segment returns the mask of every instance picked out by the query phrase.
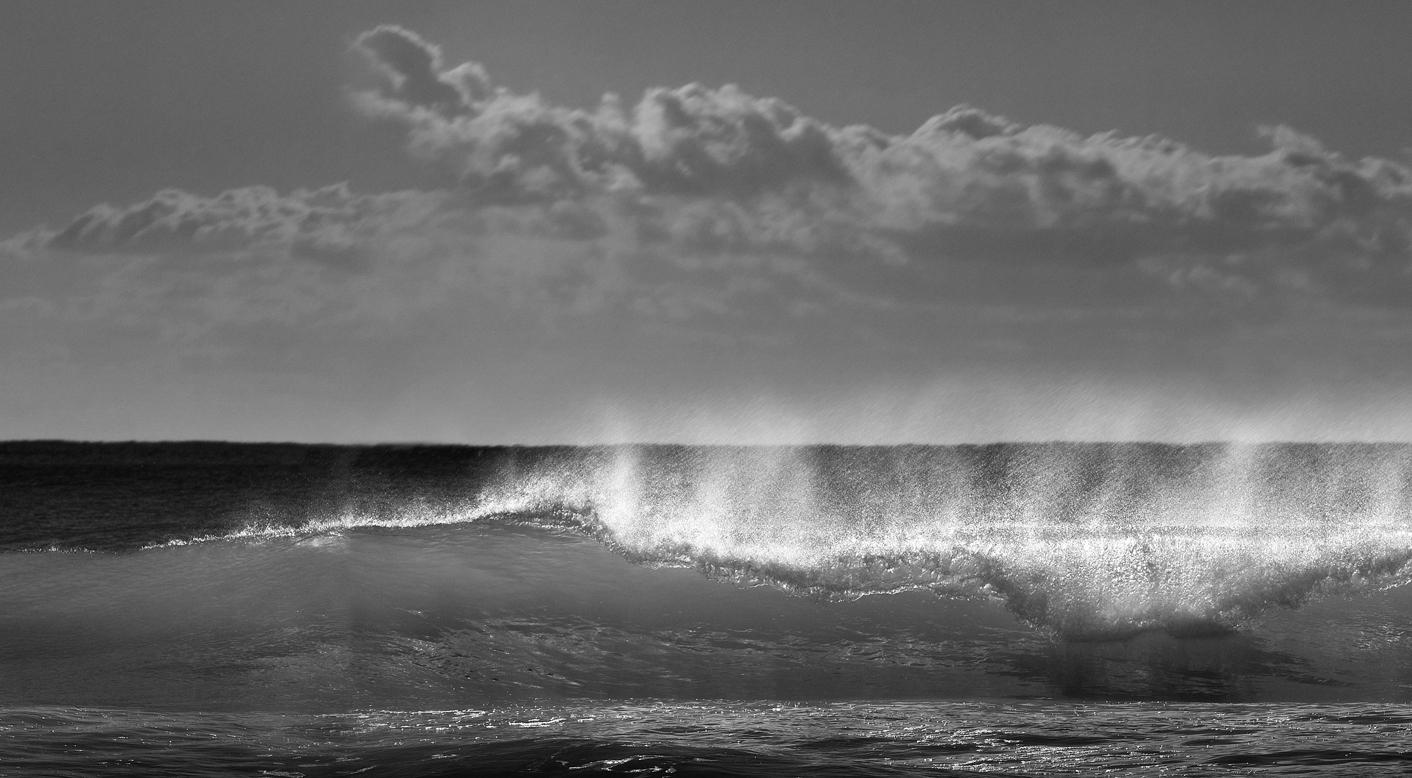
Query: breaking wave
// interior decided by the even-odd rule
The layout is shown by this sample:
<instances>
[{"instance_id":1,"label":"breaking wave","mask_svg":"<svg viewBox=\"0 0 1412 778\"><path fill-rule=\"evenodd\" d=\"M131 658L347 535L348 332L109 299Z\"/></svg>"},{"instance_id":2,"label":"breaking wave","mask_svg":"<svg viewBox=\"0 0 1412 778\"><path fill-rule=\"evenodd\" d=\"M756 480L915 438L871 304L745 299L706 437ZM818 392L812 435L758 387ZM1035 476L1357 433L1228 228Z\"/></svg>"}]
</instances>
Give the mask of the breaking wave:
<instances>
[{"instance_id":1,"label":"breaking wave","mask_svg":"<svg viewBox=\"0 0 1412 778\"><path fill-rule=\"evenodd\" d=\"M336 534L366 527L400 528L477 523L523 525L590 536L637 564L689 567L740 585L767 584L827 600L922 589L946 597L995 597L1028 622L1070 638L1103 638L1159 629L1185 634L1234 630L1273 606L1296 606L1320 592L1405 583L1412 554L1408 451L1392 446L1170 446L1049 444L1028 446L845 448L621 447L513 455L466 500L438 502L411 498L370 510L355 508L294 523L277 520L249 521L233 530L158 544Z\"/></svg>"}]
</instances>

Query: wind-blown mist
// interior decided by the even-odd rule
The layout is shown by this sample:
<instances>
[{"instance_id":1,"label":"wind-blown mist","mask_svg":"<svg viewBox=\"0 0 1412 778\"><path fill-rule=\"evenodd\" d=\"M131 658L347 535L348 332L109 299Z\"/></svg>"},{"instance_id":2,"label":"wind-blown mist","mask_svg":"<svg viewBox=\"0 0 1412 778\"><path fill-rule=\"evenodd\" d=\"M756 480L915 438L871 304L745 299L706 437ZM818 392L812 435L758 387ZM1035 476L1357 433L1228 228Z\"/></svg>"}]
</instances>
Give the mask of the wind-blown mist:
<instances>
[{"instance_id":1,"label":"wind-blown mist","mask_svg":"<svg viewBox=\"0 0 1412 778\"><path fill-rule=\"evenodd\" d=\"M774 449L615 449L600 461L557 466L489 492L476 516L534 515L590 533L639 563L685 564L737 582L766 582L797 591L844 598L919 588L947 596L989 594L1000 598L1019 615L1070 636L1110 635L1160 627L1179 632L1234 628L1272 605L1292 606L1329 584L1387 584L1412 556L1412 459L1403 447L1178 447L1052 444L1037 446Z\"/></svg>"}]
</instances>

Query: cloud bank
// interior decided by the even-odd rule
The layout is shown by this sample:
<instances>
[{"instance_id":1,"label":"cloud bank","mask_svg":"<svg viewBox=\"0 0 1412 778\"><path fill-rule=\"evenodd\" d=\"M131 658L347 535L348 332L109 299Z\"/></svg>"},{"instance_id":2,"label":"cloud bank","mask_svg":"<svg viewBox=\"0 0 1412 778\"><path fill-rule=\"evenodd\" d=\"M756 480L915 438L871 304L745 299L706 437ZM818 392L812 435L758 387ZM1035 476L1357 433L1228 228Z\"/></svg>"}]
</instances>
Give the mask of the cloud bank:
<instances>
[{"instance_id":1,"label":"cloud bank","mask_svg":"<svg viewBox=\"0 0 1412 778\"><path fill-rule=\"evenodd\" d=\"M373 81L347 92L356 114L403 128L407 155L442 175L442 188L360 194L344 184L283 192L253 186L206 196L171 189L127 206L99 205L57 228L40 227L0 243L0 317L48 317L32 340L68 343L65 359L78 359L86 338L120 354L122 334L249 370L325 369L330 358L358 362L359 348L411 349L467 343L477 359L524 342L582 351L647 337L686 353L704 340L776 355L780 350L881 370L928 361L952 370L1067 364L1068 369L1199 370L1214 357L1228 368L1267 350L1366 375L1412 339L1412 171L1396 160L1349 158L1286 126L1263 128L1267 153L1216 156L1165 138L1080 133L1046 125L1025 125L964 105L936 115L908 136L819 121L779 99L754 96L735 86L650 89L632 106L610 93L591 109L569 108L496 84L479 63L448 64L439 48L410 30L385 24L355 38Z\"/></svg>"},{"instance_id":2,"label":"cloud bank","mask_svg":"<svg viewBox=\"0 0 1412 778\"><path fill-rule=\"evenodd\" d=\"M356 43L387 79L384 87L355 94L364 112L406 124L412 154L442 166L488 203L560 200L607 194L644 199L676 197L751 204L761 199L785 201L817 230L873 238L924 262L929 251L1004 248L1033 241L1037 248L1077 246L1106 260L1129 260L1144 254L1174 251L1224 253L1317 245L1395 263L1406 260L1412 178L1405 167L1383 159L1348 160L1287 127L1267 128L1272 151L1259 157L1209 156L1162 137L1124 138L1112 133L1088 136L1045 125L1024 126L964 105L934 117L909 136L891 136L865 126L834 127L810 118L778 99L753 97L732 86L649 90L630 111L610 94L592 111L566 109L494 86L478 63L442 69L440 51L410 31L385 25L362 35ZM740 224L741 241L773 247L761 224ZM801 238L793 247L808 250L819 246Z\"/></svg>"},{"instance_id":3,"label":"cloud bank","mask_svg":"<svg viewBox=\"0 0 1412 778\"><path fill-rule=\"evenodd\" d=\"M1285 126L1263 129L1273 148L1261 156L1216 156L1158 137L1087 136L1047 125L1024 126L964 105L933 117L909 136L890 135L866 126L835 127L811 118L779 99L754 97L733 86L651 89L630 109L610 93L592 111L566 108L495 85L478 62L447 66L439 49L410 30L388 25L365 32L354 43L380 77L380 86L350 93L361 113L405 126L410 154L447 172L457 186L434 194L440 207L483 217L471 220L478 232L507 231L564 239L599 239L615 228L637 242L708 251L791 253L828 262L843 256L897 263L1024 258L1159 265L1174 282L1204 261L1228 274L1264 252L1281 252L1288 267L1336 283L1362 272L1407 271L1412 223L1412 171L1386 159L1350 160ZM315 248L357 245L359 228L387 217L380 196L354 196L344 186L282 194L260 188L233 190L208 198L171 190L124 209L100 205L59 230L29 236L27 246L93 252L158 249L185 241L196 245L282 242Z\"/></svg>"}]
</instances>

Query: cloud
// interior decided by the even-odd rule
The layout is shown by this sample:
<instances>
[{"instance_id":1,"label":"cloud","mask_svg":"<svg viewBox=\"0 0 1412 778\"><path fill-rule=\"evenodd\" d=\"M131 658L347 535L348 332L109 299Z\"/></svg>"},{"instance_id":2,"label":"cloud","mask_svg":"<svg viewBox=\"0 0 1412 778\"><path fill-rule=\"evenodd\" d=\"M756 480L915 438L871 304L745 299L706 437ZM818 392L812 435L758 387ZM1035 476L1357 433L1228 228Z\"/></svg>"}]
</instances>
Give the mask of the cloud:
<instances>
[{"instance_id":1,"label":"cloud","mask_svg":"<svg viewBox=\"0 0 1412 778\"><path fill-rule=\"evenodd\" d=\"M1 299L47 300L76 321L124 321L136 337L246 351L273 337L310 360L298 344L369 340L385 344L427 337L477 339L507 320L528 331L614 331L633 324L687 340L712 338L782 347L812 338L835 347L931 355L944 340L950 353L1075 354L1064 338L1117 353L1137 353L1166 341L1212 342L1237 325L1258 327L1305 310L1333 322L1345 308L1399 310L1412 300L1412 172L1396 161L1347 158L1287 126L1264 128L1270 151L1256 155L1213 155L1165 138L1082 134L1048 125L1024 125L970 106L953 107L906 136L818 121L779 99L755 97L734 86L649 89L634 106L608 94L590 109L569 108L495 85L479 63L448 64L438 48L409 30L385 24L355 38L378 83L349 95L363 115L402 126L410 155L449 174L444 189L362 194L345 185L283 192L254 186L207 195L167 189L130 206L99 205L55 229L38 228L0 243Z\"/></svg>"},{"instance_id":2,"label":"cloud","mask_svg":"<svg viewBox=\"0 0 1412 778\"><path fill-rule=\"evenodd\" d=\"M551 440L596 396L634 409L661 407L664 424L697 399L727 420L761 392L858 419L872 407L893 440L1027 434L1041 417L1061 421L1054 434L1110 429L1141 404L1165 425L1173 402L1228 402L1233 416L1306 394L1324 415L1382 402L1395 410L1412 371L1403 356L1412 345L1412 172L1395 160L1350 158L1287 126L1261 128L1268 150L1252 155L1212 154L1166 138L1084 133L1006 119L966 105L939 114L908 135L823 122L778 99L757 97L735 86L650 89L634 102L610 95L582 109L496 84L479 63L454 64L420 35L385 24L354 39L376 80L347 93L356 114L401 129L409 156L440 173L438 187L375 193L340 184L281 191L259 186L204 193L167 189L134 203L98 205L64 222L0 240L0 378L9 418L50 418L80 405L111 421L124 401L160 420L181 402L199 419L213 402L286 409L259 434L288 435L282 424L335 417L311 408L333 400L351 403L340 436L399 396L412 417L494 419L497 440L523 440L525 422ZM1070 379L1074 403L1097 397L1083 414L1045 398ZM947 389L909 411L912 392L932 381ZM1199 434L1221 436L1221 419Z\"/></svg>"},{"instance_id":3,"label":"cloud","mask_svg":"<svg viewBox=\"0 0 1412 778\"><path fill-rule=\"evenodd\" d=\"M472 101L484 98L490 91L490 82L480 65L469 63L443 72L440 49L412 32L393 25L383 25L359 35L355 42L355 47L364 52L389 81L386 99L405 106L431 110L453 115L460 112Z\"/></svg>"},{"instance_id":4,"label":"cloud","mask_svg":"<svg viewBox=\"0 0 1412 778\"><path fill-rule=\"evenodd\" d=\"M479 63L447 64L439 48L405 28L385 24L358 36L354 44L380 79L376 87L350 93L359 111L404 126L411 154L448 172L457 185L444 191L355 195L345 185L281 193L259 186L206 197L170 189L129 207L97 206L57 230L38 230L6 242L10 249L108 253L283 247L292 257L334 260L371 256L401 236L414 243L430 230L458 245L506 234L580 246L587 268L607 254L618 284L727 265L833 292L834 299L885 303L901 287L897 302L945 301L968 291L935 281L940 276L983 278L954 268L957 263L984 262L1013 285L1012 265L1098 266L1151 276L1181 293L1223 297L1278 293L1401 299L1412 293L1408 270L1412 239L1412 172L1392 160L1347 158L1286 127L1266 128L1272 150L1256 156L1211 155L1161 137L1087 136L1047 125L1024 125L964 105L935 116L910 135L892 135L864 126L832 127L777 99L753 97L735 86L649 89L632 108L608 94L591 110L565 108L494 85ZM581 273L584 283L601 286L605 279Z\"/></svg>"},{"instance_id":5,"label":"cloud","mask_svg":"<svg viewBox=\"0 0 1412 778\"><path fill-rule=\"evenodd\" d=\"M174 189L163 190L144 201L122 207L98 204L57 230L41 228L11 240L12 244L89 254L157 253L175 250L205 252L283 246L300 256L330 258L351 252L374 235L417 226L420 217L439 207L440 196L434 193L398 192L374 195L355 195L345 183L309 190L299 189L283 195L263 185L233 189L208 197Z\"/></svg>"},{"instance_id":6,"label":"cloud","mask_svg":"<svg viewBox=\"0 0 1412 778\"><path fill-rule=\"evenodd\" d=\"M729 243L820 254L839 249L925 262L940 256L984 259L1017 254L1131 264L1152 255L1217 256L1266 251L1354 254L1375 265L1405 267L1412 223L1412 173L1398 163L1377 159L1351 160L1284 126L1267 130L1273 149L1259 156L1210 155L1161 137L1127 138L1111 133L1087 136L1045 125L1024 126L964 105L934 117L909 136L894 136L863 126L835 127L808 117L779 99L752 97L734 86L652 89L629 111L611 94L590 112L549 105L538 97L492 88L483 68L473 62L441 70L440 51L409 31L385 25L359 39L359 47L388 79L382 88L357 94L355 100L367 113L405 124L412 154L443 167L484 203L519 203L613 195L651 204L676 199L719 206ZM785 222L739 218L729 206L752 212L765 203Z\"/></svg>"}]
</instances>

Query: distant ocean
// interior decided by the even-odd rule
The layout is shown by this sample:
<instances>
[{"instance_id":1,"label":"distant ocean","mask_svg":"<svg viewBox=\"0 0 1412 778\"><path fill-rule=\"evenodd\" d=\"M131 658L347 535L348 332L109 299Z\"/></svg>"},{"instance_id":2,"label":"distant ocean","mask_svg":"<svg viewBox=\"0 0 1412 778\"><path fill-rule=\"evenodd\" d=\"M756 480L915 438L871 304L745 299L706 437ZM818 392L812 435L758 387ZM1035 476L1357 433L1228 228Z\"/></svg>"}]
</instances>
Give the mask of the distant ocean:
<instances>
[{"instance_id":1,"label":"distant ocean","mask_svg":"<svg viewBox=\"0 0 1412 778\"><path fill-rule=\"evenodd\" d=\"M12 442L0 446L0 776L417 776L514 774L731 776L1408 774L1412 768L1412 453L1409 445L1000 444L983 446L515 448Z\"/></svg>"}]
</instances>

